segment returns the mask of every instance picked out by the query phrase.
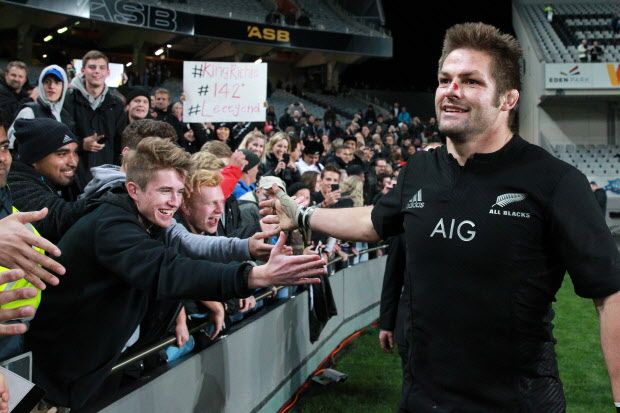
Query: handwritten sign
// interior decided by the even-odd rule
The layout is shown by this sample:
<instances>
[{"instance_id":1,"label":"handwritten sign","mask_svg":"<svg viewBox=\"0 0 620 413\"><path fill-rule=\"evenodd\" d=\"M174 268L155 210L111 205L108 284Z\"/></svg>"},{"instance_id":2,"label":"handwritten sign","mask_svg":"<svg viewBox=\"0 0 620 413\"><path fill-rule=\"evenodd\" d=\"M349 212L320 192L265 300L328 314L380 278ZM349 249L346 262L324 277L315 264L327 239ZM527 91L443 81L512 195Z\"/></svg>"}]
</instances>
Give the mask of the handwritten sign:
<instances>
[{"instance_id":1,"label":"handwritten sign","mask_svg":"<svg viewBox=\"0 0 620 413\"><path fill-rule=\"evenodd\" d=\"M267 63L204 62L198 61L185 61L183 69L183 88L186 95L186 99L183 105L183 122L241 122L266 121Z\"/></svg>"}]
</instances>

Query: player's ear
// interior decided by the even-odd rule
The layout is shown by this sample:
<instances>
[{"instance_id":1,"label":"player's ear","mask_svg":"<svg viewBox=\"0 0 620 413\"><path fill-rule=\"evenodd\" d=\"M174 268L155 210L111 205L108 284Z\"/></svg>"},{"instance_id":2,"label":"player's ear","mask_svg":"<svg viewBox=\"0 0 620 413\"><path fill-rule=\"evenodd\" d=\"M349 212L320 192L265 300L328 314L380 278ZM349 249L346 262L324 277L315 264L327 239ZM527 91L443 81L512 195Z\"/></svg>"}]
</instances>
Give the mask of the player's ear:
<instances>
[{"instance_id":1,"label":"player's ear","mask_svg":"<svg viewBox=\"0 0 620 413\"><path fill-rule=\"evenodd\" d=\"M517 104L519 99L519 91L515 89L512 89L505 93L505 94L501 102L501 110L504 111L509 111L513 109Z\"/></svg>"}]
</instances>

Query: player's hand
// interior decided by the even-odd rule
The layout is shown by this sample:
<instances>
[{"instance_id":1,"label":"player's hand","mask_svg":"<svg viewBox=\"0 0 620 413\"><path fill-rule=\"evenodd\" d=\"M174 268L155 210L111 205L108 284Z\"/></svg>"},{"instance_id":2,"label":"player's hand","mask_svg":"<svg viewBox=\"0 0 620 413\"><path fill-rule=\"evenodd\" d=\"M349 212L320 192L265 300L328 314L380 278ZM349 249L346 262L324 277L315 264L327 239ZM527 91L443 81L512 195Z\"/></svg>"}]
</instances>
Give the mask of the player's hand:
<instances>
[{"instance_id":1,"label":"player's hand","mask_svg":"<svg viewBox=\"0 0 620 413\"><path fill-rule=\"evenodd\" d=\"M393 350L394 346L394 335L393 331L384 330L380 330L379 335L379 339L380 345L384 352L390 352Z\"/></svg>"}]
</instances>

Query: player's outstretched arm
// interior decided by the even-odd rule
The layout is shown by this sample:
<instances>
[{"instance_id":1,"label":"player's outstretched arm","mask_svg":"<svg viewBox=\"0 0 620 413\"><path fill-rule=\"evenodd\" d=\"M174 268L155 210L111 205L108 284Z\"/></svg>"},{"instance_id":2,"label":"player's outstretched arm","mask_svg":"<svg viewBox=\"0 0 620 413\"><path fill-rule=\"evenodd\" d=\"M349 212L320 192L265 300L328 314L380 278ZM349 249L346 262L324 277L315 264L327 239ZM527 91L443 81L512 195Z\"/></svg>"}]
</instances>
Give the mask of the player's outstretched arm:
<instances>
[{"instance_id":1,"label":"player's outstretched arm","mask_svg":"<svg viewBox=\"0 0 620 413\"><path fill-rule=\"evenodd\" d=\"M615 402L620 402L620 353L617 348L620 348L620 291L601 299L595 299L594 302L599 316L600 324L600 329L601 345L611 383L612 391L612 395Z\"/></svg>"},{"instance_id":2,"label":"player's outstretched arm","mask_svg":"<svg viewBox=\"0 0 620 413\"><path fill-rule=\"evenodd\" d=\"M339 239L354 241L360 241L375 242L381 239L374 229L371 218L372 207L362 207L337 209L327 208L304 208L299 205L283 191L274 185L275 198L260 203L261 215L267 215L263 220L267 223L276 223L284 230L299 228L303 230L311 229Z\"/></svg>"}]
</instances>

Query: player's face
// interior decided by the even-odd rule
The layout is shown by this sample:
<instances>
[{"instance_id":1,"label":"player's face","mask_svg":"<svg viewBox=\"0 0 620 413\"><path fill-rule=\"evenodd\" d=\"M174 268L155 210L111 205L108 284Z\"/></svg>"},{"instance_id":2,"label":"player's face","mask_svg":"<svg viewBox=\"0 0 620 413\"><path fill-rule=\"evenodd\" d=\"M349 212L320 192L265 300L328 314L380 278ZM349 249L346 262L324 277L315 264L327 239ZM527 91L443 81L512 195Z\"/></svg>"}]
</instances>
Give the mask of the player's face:
<instances>
[{"instance_id":1,"label":"player's face","mask_svg":"<svg viewBox=\"0 0 620 413\"><path fill-rule=\"evenodd\" d=\"M465 141L470 138L482 135L491 131L500 123L500 106L497 94L495 81L491 76L492 59L487 53L469 49L456 49L447 56L438 75L438 86L436 90L435 103L440 130L454 141Z\"/></svg>"}]
</instances>

